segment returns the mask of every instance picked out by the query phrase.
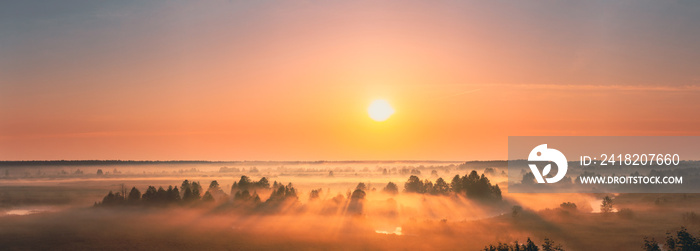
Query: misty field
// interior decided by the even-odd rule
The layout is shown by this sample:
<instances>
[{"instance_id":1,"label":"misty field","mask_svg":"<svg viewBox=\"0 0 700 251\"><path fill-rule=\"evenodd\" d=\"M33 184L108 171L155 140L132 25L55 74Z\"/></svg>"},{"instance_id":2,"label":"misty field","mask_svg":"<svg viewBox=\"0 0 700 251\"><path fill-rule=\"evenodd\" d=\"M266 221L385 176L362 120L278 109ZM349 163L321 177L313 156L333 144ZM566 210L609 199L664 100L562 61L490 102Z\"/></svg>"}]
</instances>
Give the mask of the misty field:
<instances>
[{"instance_id":1,"label":"misty field","mask_svg":"<svg viewBox=\"0 0 700 251\"><path fill-rule=\"evenodd\" d=\"M528 238L543 251L551 247L569 250L644 250L645 240L654 240L669 251L667 240L684 226L694 239L700 229L700 217L696 213L700 207L700 197L695 194L508 194L505 165L497 162L147 162L4 162L0 169L0 248L11 250L154 250L171 249L232 250L431 250L480 250L485 248L528 243ZM601 207L606 196L613 202L609 207Z\"/></svg>"}]
</instances>

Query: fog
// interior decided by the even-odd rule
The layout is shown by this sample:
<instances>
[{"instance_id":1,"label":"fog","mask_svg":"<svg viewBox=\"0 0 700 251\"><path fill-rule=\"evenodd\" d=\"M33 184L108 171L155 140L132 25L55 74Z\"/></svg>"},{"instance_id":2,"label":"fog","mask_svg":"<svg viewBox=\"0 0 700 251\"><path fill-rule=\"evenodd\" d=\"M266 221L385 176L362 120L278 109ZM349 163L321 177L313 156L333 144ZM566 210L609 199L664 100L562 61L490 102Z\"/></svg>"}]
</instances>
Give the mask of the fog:
<instances>
[{"instance_id":1,"label":"fog","mask_svg":"<svg viewBox=\"0 0 700 251\"><path fill-rule=\"evenodd\" d=\"M230 249L374 250L419 249L476 250L500 243L524 242L529 238L539 246L546 237L567 250L641 250L645 236L663 242L667 232L677 231L683 225L694 235L700 230L700 219L694 212L700 205L700 196L693 194L516 194L507 192L506 171L503 167L471 163L332 162L328 163L258 163L254 165L237 163L216 163L136 165L85 165L1 166L0 171L10 174L2 178L0 188L0 246L11 249L110 249L114 250L193 249L215 250ZM182 187L183 180L200 183L204 192L215 179L224 193L209 203L204 201L151 204L107 204L105 197L111 191L115 193L133 187L145 193L148 187ZM443 194L407 191L404 186L412 176L435 183L440 176L449 184L455 175L467 176L473 169L502 190L502 198L485 200L454 192ZM262 177L282 185L283 197L274 199L278 187L249 189L260 201L233 196L243 175L258 182ZM601 213L601 204L605 195L613 199L614 204L612 213ZM383 191L389 181L395 183L399 189L397 194ZM84 174L79 174L59 171L81 169ZM562 206L566 201L575 204L575 208ZM294 190L294 196L289 196L289 183Z\"/></svg>"}]
</instances>

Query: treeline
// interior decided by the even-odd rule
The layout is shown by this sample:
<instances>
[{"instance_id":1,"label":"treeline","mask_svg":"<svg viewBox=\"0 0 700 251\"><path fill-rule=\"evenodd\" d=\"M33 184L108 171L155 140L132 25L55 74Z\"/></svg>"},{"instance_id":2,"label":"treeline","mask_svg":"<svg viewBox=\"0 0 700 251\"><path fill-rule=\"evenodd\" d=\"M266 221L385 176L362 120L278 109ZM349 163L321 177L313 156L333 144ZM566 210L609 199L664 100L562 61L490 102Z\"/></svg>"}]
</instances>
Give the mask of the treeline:
<instances>
[{"instance_id":1,"label":"treeline","mask_svg":"<svg viewBox=\"0 0 700 251\"><path fill-rule=\"evenodd\" d=\"M671 232L667 232L663 250L674 251L696 251L700 250L700 239L692 235L685 227L681 227L680 230L676 231L675 235ZM652 238L644 237L643 250L648 251L662 251L660 244Z\"/></svg>"},{"instance_id":2,"label":"treeline","mask_svg":"<svg viewBox=\"0 0 700 251\"><path fill-rule=\"evenodd\" d=\"M197 182L183 181L180 186L168 186L168 188L149 186L143 194L136 187L132 187L128 194L125 188L115 193L111 191L105 196L101 202L96 202L95 206L126 205L161 205L183 203L191 203L199 201L208 202L219 201L250 202L257 203L262 202L256 190L265 189L273 189L272 193L266 202L278 201L290 198L298 198L297 192L291 183L284 185L275 181L271 184L265 176L256 182L244 175L232 185L229 194L225 193L216 180L212 181L206 190ZM491 201L498 201L502 199L501 191L498 185L492 185L488 178L484 174L479 175L475 170L468 175L461 176L456 175L449 184L442 178L438 178L434 183L428 179L422 180L413 174L404 185L404 192L438 195L460 194L472 199ZM347 194L348 198L364 198L367 190L365 183L359 183L355 190L352 194ZM399 188L394 182L389 182L381 191L393 195L399 194ZM310 191L309 199L319 198L320 189Z\"/></svg>"},{"instance_id":3,"label":"treeline","mask_svg":"<svg viewBox=\"0 0 700 251\"><path fill-rule=\"evenodd\" d=\"M102 202L96 204L96 206L102 205L106 206L132 204L130 205L143 204L159 205L186 202L193 202L201 200L208 200L213 199L212 192L214 192L218 189L220 189L217 181L212 181L209 186L209 188L202 197L202 187L199 182L191 182L185 179L179 189L177 186L169 186L166 191L162 186L157 189L153 186L149 186L143 194L140 190L133 186L128 193L128 195L123 187L121 191L114 193L111 191L103 198Z\"/></svg>"},{"instance_id":4,"label":"treeline","mask_svg":"<svg viewBox=\"0 0 700 251\"><path fill-rule=\"evenodd\" d=\"M529 237L526 242L527 243L521 244L516 241L512 244L506 243L500 243L500 242L496 245L488 245L482 250L487 251L539 251L540 249ZM564 251L563 247L560 245L556 245L553 241L548 238L545 238L541 250L544 251Z\"/></svg>"},{"instance_id":5,"label":"treeline","mask_svg":"<svg viewBox=\"0 0 700 251\"><path fill-rule=\"evenodd\" d=\"M467 175L462 176L456 175L449 184L442 178L438 178L434 183L427 179L421 180L416 176L410 176L404 186L405 192L439 195L460 194L464 195L471 199L500 201L502 197L501 191L498 185L492 185L489 179L483 174L480 175L474 170Z\"/></svg>"},{"instance_id":6,"label":"treeline","mask_svg":"<svg viewBox=\"0 0 700 251\"><path fill-rule=\"evenodd\" d=\"M674 232L668 232L662 249L661 244L652 238L646 237L644 239L641 248L645 251L660 251L664 250L671 251L696 251L700 250L700 240L689 232L685 227L681 227L680 230ZM557 245L551 240L546 237L540 249L529 237L525 244L521 244L516 241L512 244L499 242L497 245L488 245L482 250L487 251L564 251L563 247L561 245Z\"/></svg>"},{"instance_id":7,"label":"treeline","mask_svg":"<svg viewBox=\"0 0 700 251\"><path fill-rule=\"evenodd\" d=\"M229 195L224 192L216 180L212 181L205 191L199 182L191 182L185 179L179 188L170 186L166 189L162 187L156 188L150 185L142 195L140 190L133 186L127 194L125 187L120 191L115 193L111 191L105 196L101 202L96 202L94 206L136 205L158 205L187 204L201 202L215 202L213 201L225 202L230 201ZM242 176L240 180L233 185L230 194L233 194L232 202L247 202L260 203L261 200L256 190L261 189L271 189L268 179L264 177L257 181L252 181L246 176ZM281 201L291 198L297 199L296 191L291 183L284 185L275 181L272 187L273 191L266 202L274 202Z\"/></svg>"}]
</instances>

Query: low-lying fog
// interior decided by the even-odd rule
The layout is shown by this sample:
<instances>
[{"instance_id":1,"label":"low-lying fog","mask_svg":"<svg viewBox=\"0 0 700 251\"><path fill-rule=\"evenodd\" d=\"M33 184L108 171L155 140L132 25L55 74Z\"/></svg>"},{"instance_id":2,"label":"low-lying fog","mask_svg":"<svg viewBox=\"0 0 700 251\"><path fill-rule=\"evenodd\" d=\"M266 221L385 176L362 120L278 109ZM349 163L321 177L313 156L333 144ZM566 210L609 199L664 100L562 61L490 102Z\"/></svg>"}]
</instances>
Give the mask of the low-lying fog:
<instances>
[{"instance_id":1,"label":"low-lying fog","mask_svg":"<svg viewBox=\"0 0 700 251\"><path fill-rule=\"evenodd\" d=\"M0 165L0 247L12 249L199 249L210 250L233 249L340 249L344 250L365 249L393 250L398 249L457 249L476 250L500 243L525 242L529 236L536 245L541 245L546 237L567 250L641 250L645 236L664 243L667 232L677 231L683 225L694 235L700 230L700 216L695 216L700 196L693 194L508 194L506 171L502 163L397 162L249 163L119 163ZM456 190L453 178L457 175L464 181L475 177L474 183L489 182L479 194ZM176 198L160 201L146 195L149 186L165 190L177 188ZM200 198L187 202L184 181L201 183ZM269 189L238 186L243 174L255 183L265 177L270 183ZM601 212L603 201L607 195L613 202L610 213ZM127 199L133 187L140 191L136 201ZM385 190L389 182L395 183L398 193ZM218 183L218 193L209 188L214 180ZM111 191L119 199L104 199ZM213 201L206 201L206 191L211 191ZM420 182L409 182L413 175ZM479 176L469 176L473 169ZM447 185L437 181L441 177Z\"/></svg>"}]
</instances>

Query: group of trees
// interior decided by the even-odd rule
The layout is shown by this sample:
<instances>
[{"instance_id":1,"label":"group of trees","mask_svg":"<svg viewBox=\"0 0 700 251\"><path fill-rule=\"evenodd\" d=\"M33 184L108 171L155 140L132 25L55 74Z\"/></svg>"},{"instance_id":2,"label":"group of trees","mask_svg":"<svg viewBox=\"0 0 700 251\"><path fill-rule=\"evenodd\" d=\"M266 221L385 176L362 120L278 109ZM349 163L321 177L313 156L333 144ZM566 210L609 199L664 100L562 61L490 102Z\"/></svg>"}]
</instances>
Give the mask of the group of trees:
<instances>
[{"instance_id":1,"label":"group of trees","mask_svg":"<svg viewBox=\"0 0 700 251\"><path fill-rule=\"evenodd\" d=\"M98 205L110 206L113 205L133 205L140 204L161 205L177 203L189 203L197 201L214 201L212 194L217 194L220 189L217 181L212 181L208 189L203 196L201 195L202 187L199 182L190 182L185 179L180 187L168 186L167 190L161 186L156 189L155 186L149 186L143 194L134 186L127 195L126 190L122 187L122 191L114 193L111 191L103 198L102 202L95 204Z\"/></svg>"},{"instance_id":2,"label":"group of trees","mask_svg":"<svg viewBox=\"0 0 700 251\"><path fill-rule=\"evenodd\" d=\"M521 244L516 241L512 244L504 243L499 242L496 246L492 245L487 246L482 250L487 251L540 251L538 250L547 251L564 251L563 247L560 245L556 245L553 241L548 238L544 238L544 243L542 244L541 249L529 238L528 238L525 244Z\"/></svg>"},{"instance_id":3,"label":"group of trees","mask_svg":"<svg viewBox=\"0 0 700 251\"><path fill-rule=\"evenodd\" d=\"M394 195L398 194L399 190L398 186L394 183L392 182L388 182L386 186L384 187L382 191L385 193L389 194Z\"/></svg>"},{"instance_id":4,"label":"group of trees","mask_svg":"<svg viewBox=\"0 0 700 251\"><path fill-rule=\"evenodd\" d=\"M132 205L139 204L150 204L161 205L177 203L189 203L197 201L214 201L215 198L228 197L221 189L217 181L212 181L203 196L201 193L204 190L199 182L191 182L186 180L181 183L180 189L176 186L169 186L167 190L162 187L149 186L143 194L136 187L132 187L128 195L125 190L114 193L111 191L104 197L101 203L96 203L96 205L117 205L128 204Z\"/></svg>"},{"instance_id":5,"label":"group of trees","mask_svg":"<svg viewBox=\"0 0 700 251\"><path fill-rule=\"evenodd\" d=\"M269 189L270 185L269 181L266 177L262 177L259 181L253 181L248 177L244 175L241 177L239 181L235 182L232 186L231 190L231 194L233 194L238 190L246 190L265 189Z\"/></svg>"},{"instance_id":6,"label":"group of trees","mask_svg":"<svg viewBox=\"0 0 700 251\"><path fill-rule=\"evenodd\" d=\"M493 200L500 201L502 198L501 191L498 185L492 185L489 179L484 174L480 175L475 171L473 171L468 175L461 176L457 175L453 178L450 184L446 183L444 179L438 178L434 184L428 179L422 181L416 176L410 176L404 187L405 191L411 193L424 193L436 195L447 195L451 193L466 195L468 198L484 200Z\"/></svg>"},{"instance_id":7,"label":"group of trees","mask_svg":"<svg viewBox=\"0 0 700 251\"><path fill-rule=\"evenodd\" d=\"M191 182L185 179L179 187L168 186L168 188L149 186L143 194L134 186L127 196L126 189L116 193L109 192L98 205L145 204L160 204L189 203L197 201L209 202L216 201L229 201L229 194L224 193L216 179L212 181L205 192L199 182ZM434 183L429 180L422 180L413 174L404 185L405 191L411 193L424 193L436 195L463 194L470 198L481 199L501 200L501 192L498 185L492 185L485 175L479 175L475 170L468 175L462 176L456 175L450 184L440 177ZM270 197L264 202L271 203L291 199L298 200L297 192L291 183L284 185L275 181L272 186L267 178L263 177L257 181L253 181L245 175L232 185L230 194L235 202L244 202L262 203L256 190L273 188ZM353 193L348 192L348 198L358 201L365 199L367 187L364 183L359 183ZM400 191L395 183L389 182L381 191L394 195ZM311 190L309 199L319 198L322 189Z\"/></svg>"},{"instance_id":8,"label":"group of trees","mask_svg":"<svg viewBox=\"0 0 700 251\"><path fill-rule=\"evenodd\" d=\"M291 182L286 186L276 182L273 185L273 191L270 196L266 202L277 202L286 200L291 198L292 199L298 199L297 192L296 194L296 190L293 186Z\"/></svg>"},{"instance_id":9,"label":"group of trees","mask_svg":"<svg viewBox=\"0 0 700 251\"><path fill-rule=\"evenodd\" d=\"M95 206L132 205L155 205L186 204L199 201L204 202L212 202L216 201L229 202L229 195L224 192L216 180L212 181L205 192L199 182L191 182L185 179L179 188L170 186L166 189L161 186L157 189L153 186L149 186L144 194L134 186L128 194L124 188L120 191L115 193L111 191L105 196L101 202L96 202ZM233 196L232 202L248 202L254 204L260 204L261 200L256 190L261 189L270 189L270 184L267 178L263 177L258 181L252 181L246 176L242 176L241 179L232 186L231 193ZM265 203L271 203L284 201L288 199L298 199L296 190L291 183L284 185L275 181L272 187L273 191L268 199ZM315 192L319 193L320 189Z\"/></svg>"},{"instance_id":10,"label":"group of trees","mask_svg":"<svg viewBox=\"0 0 700 251\"><path fill-rule=\"evenodd\" d=\"M405 191L411 193L424 193L438 195L446 195L450 193L450 186L442 178L438 178L434 184L430 180L426 179L422 181L416 176L412 175L404 185Z\"/></svg>"},{"instance_id":11,"label":"group of trees","mask_svg":"<svg viewBox=\"0 0 700 251\"><path fill-rule=\"evenodd\" d=\"M696 237L689 233L685 227L681 227L681 229L676 232L675 236L670 232L667 233L664 250L673 251L695 251L700 250L700 240ZM660 251L662 250L658 242L657 242L652 238L645 237L644 240L643 249L647 251Z\"/></svg>"}]
</instances>

